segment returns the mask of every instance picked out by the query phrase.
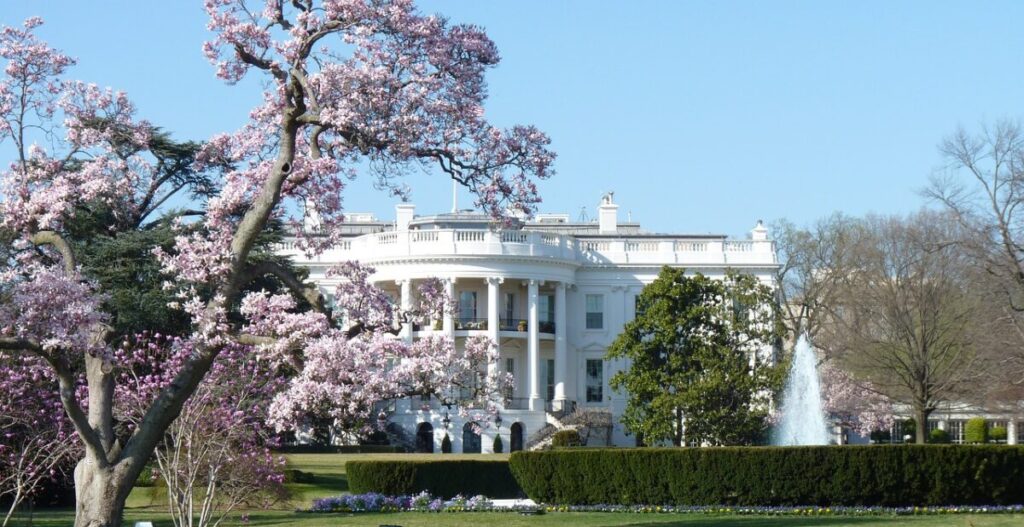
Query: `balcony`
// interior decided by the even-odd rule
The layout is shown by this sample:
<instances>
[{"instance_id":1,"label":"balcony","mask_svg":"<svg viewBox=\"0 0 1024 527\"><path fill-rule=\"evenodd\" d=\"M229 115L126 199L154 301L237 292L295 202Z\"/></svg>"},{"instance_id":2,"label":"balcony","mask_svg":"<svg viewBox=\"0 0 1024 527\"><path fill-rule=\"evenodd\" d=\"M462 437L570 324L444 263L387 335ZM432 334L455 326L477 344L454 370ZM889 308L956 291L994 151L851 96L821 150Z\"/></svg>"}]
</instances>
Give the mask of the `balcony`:
<instances>
[{"instance_id":1,"label":"balcony","mask_svg":"<svg viewBox=\"0 0 1024 527\"><path fill-rule=\"evenodd\" d=\"M535 231L498 231L466 229L433 229L371 233L341 241L337 246L315 258L316 263L357 259L367 261L407 257L452 256L513 256L565 262L583 266L615 264L775 264L774 242L770 240L728 240L718 237L693 237L677 236L605 238L584 237ZM298 262L310 262L292 239L286 239L277 249L291 256Z\"/></svg>"}]
</instances>

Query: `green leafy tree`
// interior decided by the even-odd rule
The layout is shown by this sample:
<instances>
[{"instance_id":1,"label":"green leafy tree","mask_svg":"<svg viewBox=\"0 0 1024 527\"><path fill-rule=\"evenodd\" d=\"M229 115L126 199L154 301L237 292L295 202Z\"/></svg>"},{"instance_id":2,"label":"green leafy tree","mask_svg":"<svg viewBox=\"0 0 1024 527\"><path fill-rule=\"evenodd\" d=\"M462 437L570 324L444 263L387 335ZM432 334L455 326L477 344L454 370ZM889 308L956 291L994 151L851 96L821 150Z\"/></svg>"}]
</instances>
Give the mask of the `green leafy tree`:
<instances>
[{"instance_id":1,"label":"green leafy tree","mask_svg":"<svg viewBox=\"0 0 1024 527\"><path fill-rule=\"evenodd\" d=\"M650 444L670 441L677 446L685 444L737 445L757 443L766 430L771 397L781 384L783 370L773 364L770 350L779 340L782 331L773 290L752 276L729 271L723 279L711 279L699 273L688 277L684 270L665 267L654 282L646 286L638 298L637 315L608 349L608 359L626 359L628 367L611 377L612 389L627 391L628 399L622 420L631 433L639 434Z\"/></svg>"}]
</instances>

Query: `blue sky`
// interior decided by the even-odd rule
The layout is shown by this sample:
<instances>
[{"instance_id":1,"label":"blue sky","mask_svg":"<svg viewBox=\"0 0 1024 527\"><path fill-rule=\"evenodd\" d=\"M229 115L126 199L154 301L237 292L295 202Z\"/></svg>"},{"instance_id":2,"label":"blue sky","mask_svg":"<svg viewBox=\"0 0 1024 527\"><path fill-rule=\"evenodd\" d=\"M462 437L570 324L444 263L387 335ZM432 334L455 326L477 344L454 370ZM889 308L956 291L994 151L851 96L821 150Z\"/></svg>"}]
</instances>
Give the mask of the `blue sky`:
<instances>
[{"instance_id":1,"label":"blue sky","mask_svg":"<svg viewBox=\"0 0 1024 527\"><path fill-rule=\"evenodd\" d=\"M623 220L629 212L649 230L743 235L759 219L787 217L801 224L838 210L852 214L905 212L922 206L917 192L942 162L936 145L959 125L974 129L986 121L1019 117L1024 73L1024 2L694 2L504 1L421 1L423 11L443 13L455 21L483 25L501 50L503 61L490 75L489 117L497 124L534 123L549 134L559 155L556 178L542 183L543 211L570 213L575 219L584 205L593 218L601 192L615 190ZM144 117L184 138L200 139L239 127L259 95L258 84L229 87L217 80L199 50L206 33L201 1L60 1L4 3L0 24L13 25L32 14L45 17L42 37L80 60L73 76L128 91ZM446 210L450 203L450 183L420 174L409 179L419 214ZM394 200L374 191L366 180L354 184L346 198L347 208L392 218Z\"/></svg>"}]
</instances>

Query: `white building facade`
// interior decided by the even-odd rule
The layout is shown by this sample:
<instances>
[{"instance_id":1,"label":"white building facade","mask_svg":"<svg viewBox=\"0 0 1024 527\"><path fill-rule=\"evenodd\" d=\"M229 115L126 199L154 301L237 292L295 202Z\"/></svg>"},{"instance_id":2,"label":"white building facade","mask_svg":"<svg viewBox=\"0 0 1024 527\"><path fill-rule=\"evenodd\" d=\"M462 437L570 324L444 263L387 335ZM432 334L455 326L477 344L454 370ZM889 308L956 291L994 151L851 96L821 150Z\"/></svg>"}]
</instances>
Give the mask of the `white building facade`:
<instances>
[{"instance_id":1,"label":"white building facade","mask_svg":"<svg viewBox=\"0 0 1024 527\"><path fill-rule=\"evenodd\" d=\"M498 415L500 422L472 423L434 400L408 399L397 402L386 417L414 439L417 451L441 452L445 434L450 438L452 452L491 452L495 435L500 434L505 452L523 448L546 426L560 427L559 419L575 409L590 408L610 410L613 424L607 443L630 447L637 441L625 431L618 418L625 406L625 394L611 391L607 382L624 364L604 359L607 349L635 313L636 298L645 285L653 281L664 265L721 278L728 268L751 274L770 284L777 266L774 244L760 221L746 240L731 240L721 235L654 234L643 231L637 223L619 222L617 206L607 194L600 203L597 222L570 221L568 215L541 214L511 230L496 230L487 217L471 211L418 217L412 204L397 204L395 222L381 222L367 214L349 214L346 228L348 235L339 245L311 259L286 241L281 252L309 269L311 278L328 298L337 282L326 274L327 268L350 259L376 268L372 280L404 307L410 306L417 282L439 277L458 304L458 312L429 327L406 324L398 337L411 340L439 332L454 339L458 348L467 336L486 335L497 345L500 357L497 367L513 374L515 382Z\"/></svg>"}]
</instances>

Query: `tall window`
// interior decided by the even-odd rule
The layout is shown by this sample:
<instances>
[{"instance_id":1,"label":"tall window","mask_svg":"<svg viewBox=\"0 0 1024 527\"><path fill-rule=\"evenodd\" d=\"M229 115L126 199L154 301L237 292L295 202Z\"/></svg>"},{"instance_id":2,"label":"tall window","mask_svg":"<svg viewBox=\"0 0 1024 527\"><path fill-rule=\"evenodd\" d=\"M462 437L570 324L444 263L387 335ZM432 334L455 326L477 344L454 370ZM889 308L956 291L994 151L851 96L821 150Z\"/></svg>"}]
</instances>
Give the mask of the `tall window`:
<instances>
[{"instance_id":1,"label":"tall window","mask_svg":"<svg viewBox=\"0 0 1024 527\"><path fill-rule=\"evenodd\" d=\"M538 313L539 331L545 333L554 333L554 326L555 308L553 295L539 295Z\"/></svg>"},{"instance_id":2,"label":"tall window","mask_svg":"<svg viewBox=\"0 0 1024 527\"><path fill-rule=\"evenodd\" d=\"M477 310L477 293L474 291L461 291L459 299L459 316L461 320L466 320L475 318Z\"/></svg>"},{"instance_id":3,"label":"tall window","mask_svg":"<svg viewBox=\"0 0 1024 527\"><path fill-rule=\"evenodd\" d=\"M505 293L505 297L504 310L505 315L504 317L507 321L511 321L515 319L515 297L514 293Z\"/></svg>"},{"instance_id":4,"label":"tall window","mask_svg":"<svg viewBox=\"0 0 1024 527\"><path fill-rule=\"evenodd\" d=\"M545 361L546 401L551 401L554 399L555 383L555 374L554 359L546 359Z\"/></svg>"},{"instance_id":5,"label":"tall window","mask_svg":"<svg viewBox=\"0 0 1024 527\"><path fill-rule=\"evenodd\" d=\"M1024 445L1024 421L1020 421L1016 423L1016 431L1017 439L1016 443L1019 445Z\"/></svg>"},{"instance_id":6,"label":"tall window","mask_svg":"<svg viewBox=\"0 0 1024 527\"><path fill-rule=\"evenodd\" d=\"M603 402L603 360L599 359L586 359L586 402Z\"/></svg>"},{"instance_id":7,"label":"tall window","mask_svg":"<svg viewBox=\"0 0 1024 527\"><path fill-rule=\"evenodd\" d=\"M604 296L599 294L587 294L585 298L586 304L586 329L603 329L603 324Z\"/></svg>"},{"instance_id":8,"label":"tall window","mask_svg":"<svg viewBox=\"0 0 1024 527\"><path fill-rule=\"evenodd\" d=\"M949 434L950 441L956 444L960 444L964 443L965 437L965 421L961 420L949 420L947 423L947 430Z\"/></svg>"},{"instance_id":9,"label":"tall window","mask_svg":"<svg viewBox=\"0 0 1024 527\"><path fill-rule=\"evenodd\" d=\"M554 322L555 312L554 295L540 295L539 300L539 312L538 314L540 322L547 322L552 323Z\"/></svg>"},{"instance_id":10,"label":"tall window","mask_svg":"<svg viewBox=\"0 0 1024 527\"><path fill-rule=\"evenodd\" d=\"M514 358L507 357L505 360L505 372L513 376L514 380L515 371L515 363ZM506 399L512 399L514 395L514 381L512 385L507 385L505 388L505 393L504 395Z\"/></svg>"}]
</instances>

